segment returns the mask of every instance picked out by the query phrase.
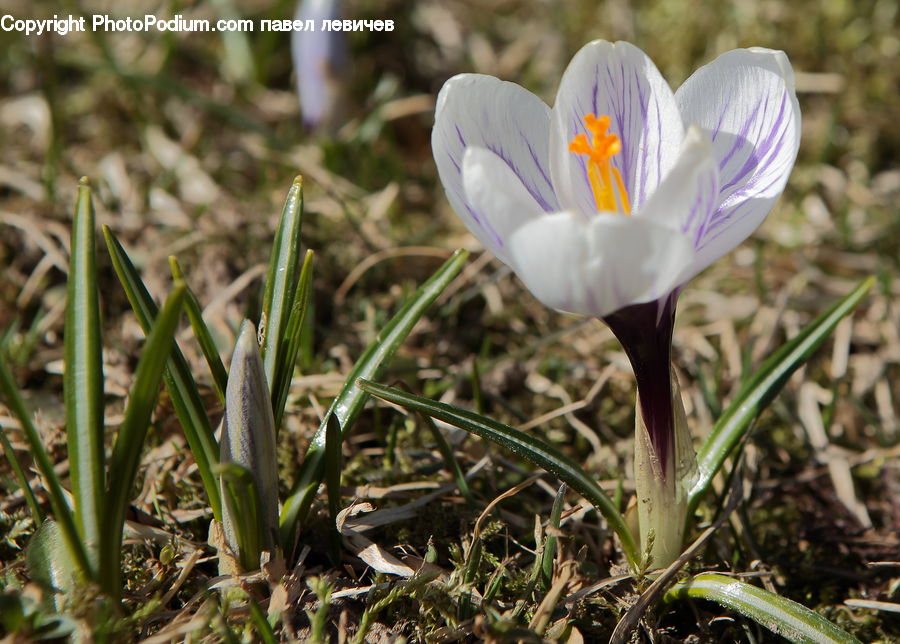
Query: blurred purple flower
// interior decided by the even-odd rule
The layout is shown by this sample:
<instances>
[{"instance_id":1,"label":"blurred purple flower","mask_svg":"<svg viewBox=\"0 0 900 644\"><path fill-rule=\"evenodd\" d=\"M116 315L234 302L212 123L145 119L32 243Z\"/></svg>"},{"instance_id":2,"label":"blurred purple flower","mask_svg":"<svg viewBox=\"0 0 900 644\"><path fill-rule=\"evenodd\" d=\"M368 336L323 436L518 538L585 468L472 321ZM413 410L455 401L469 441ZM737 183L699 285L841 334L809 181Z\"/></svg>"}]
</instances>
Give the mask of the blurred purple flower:
<instances>
[{"instance_id":1,"label":"blurred purple flower","mask_svg":"<svg viewBox=\"0 0 900 644\"><path fill-rule=\"evenodd\" d=\"M301 0L297 7L295 20L302 20L305 26L308 22L313 26L313 30L293 31L291 44L293 61L297 79L297 88L303 121L311 129L332 121L341 91L341 80L346 60L346 43L343 31L322 30L322 20L339 19L341 11L340 2L336 0Z\"/></svg>"}]
</instances>

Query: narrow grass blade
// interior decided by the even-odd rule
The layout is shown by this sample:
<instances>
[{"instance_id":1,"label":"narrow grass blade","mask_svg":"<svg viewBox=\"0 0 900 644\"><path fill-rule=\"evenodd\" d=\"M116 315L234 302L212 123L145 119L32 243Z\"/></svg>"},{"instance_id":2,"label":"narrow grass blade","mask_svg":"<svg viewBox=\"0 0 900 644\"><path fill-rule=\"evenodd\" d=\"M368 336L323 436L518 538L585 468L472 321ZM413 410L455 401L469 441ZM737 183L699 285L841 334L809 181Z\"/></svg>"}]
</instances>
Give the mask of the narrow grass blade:
<instances>
[{"instance_id":1,"label":"narrow grass blade","mask_svg":"<svg viewBox=\"0 0 900 644\"><path fill-rule=\"evenodd\" d=\"M387 387L361 379L357 384L363 391L413 411L425 414L492 441L539 467L553 474L593 504L620 538L627 558L634 566L640 562L640 554L633 536L612 501L592 477L575 462L554 448L527 434L479 414L407 393L395 388Z\"/></svg>"},{"instance_id":2,"label":"narrow grass blade","mask_svg":"<svg viewBox=\"0 0 900 644\"><path fill-rule=\"evenodd\" d=\"M282 347L286 340L285 333L292 310L300 263L300 246L303 210L303 194L302 177L297 176L294 180L285 202L273 243L265 286L260 324L261 348L267 380L272 390L276 379L286 367Z\"/></svg>"},{"instance_id":3,"label":"narrow grass blade","mask_svg":"<svg viewBox=\"0 0 900 644\"><path fill-rule=\"evenodd\" d=\"M452 473L457 486L470 508L475 506L475 500L470 489L463 473L454 455L452 447L436 425L431 417L425 414L420 415L433 437L444 459L446 466Z\"/></svg>"},{"instance_id":4,"label":"narrow grass blade","mask_svg":"<svg viewBox=\"0 0 900 644\"><path fill-rule=\"evenodd\" d=\"M310 302L314 255L312 251L308 251L304 260L284 335L281 351L283 355L275 374L274 384L272 388L272 402L276 432L280 426L294 369L301 344L301 339L306 315L309 309Z\"/></svg>"},{"instance_id":5,"label":"narrow grass blade","mask_svg":"<svg viewBox=\"0 0 900 644\"><path fill-rule=\"evenodd\" d=\"M254 542L254 551L244 552L238 528L243 518L235 515L235 510L244 514L243 501L235 509L230 502L223 509L223 528L229 545L239 552L241 561L251 561L258 567L261 550L273 550L278 542L278 490L275 429L269 392L257 343L256 326L246 319L242 325L232 357L226 395L224 424L220 441L220 462L224 464L237 464L248 471L260 496L253 513L259 524L253 528L258 535Z\"/></svg>"},{"instance_id":6,"label":"narrow grass blade","mask_svg":"<svg viewBox=\"0 0 900 644\"><path fill-rule=\"evenodd\" d=\"M326 428L326 436L324 452L325 466L325 479L329 513L329 518L332 534L332 542L329 554L336 563L340 562L340 535L337 525L337 518L340 508L340 488L342 468L342 443L341 428L336 416L332 415L328 420Z\"/></svg>"},{"instance_id":7,"label":"narrow grass blade","mask_svg":"<svg viewBox=\"0 0 900 644\"><path fill-rule=\"evenodd\" d=\"M471 546L466 554L465 564L462 577L463 584L473 586L477 578L483 555L483 541L480 534L474 537ZM458 608L457 613L461 621L471 619L475 611L472 598L472 590L468 589L463 591L459 598Z\"/></svg>"},{"instance_id":8,"label":"narrow grass blade","mask_svg":"<svg viewBox=\"0 0 900 644\"><path fill-rule=\"evenodd\" d=\"M187 285L184 304L192 329L204 355L213 377L213 385L220 400L224 405L228 374L220 358L218 350L207 325L203 319L201 307L199 302L191 289ZM170 256L169 261L174 280L186 283L183 272L175 256Z\"/></svg>"},{"instance_id":9,"label":"narrow grass blade","mask_svg":"<svg viewBox=\"0 0 900 644\"><path fill-rule=\"evenodd\" d=\"M196 463L215 518L221 521L222 513L218 478L212 473L212 468L218 461L218 446L189 367L176 342L172 347L168 360L164 377L175 410L183 429ZM103 231L114 269L124 289L138 321L145 333L149 332L158 310L135 268L122 247L107 226Z\"/></svg>"},{"instance_id":10,"label":"narrow grass blade","mask_svg":"<svg viewBox=\"0 0 900 644\"><path fill-rule=\"evenodd\" d=\"M306 584L318 599L318 608L314 611L308 609L304 610L310 625L308 640L309 644L328 644L330 640L327 633L329 624L332 620L330 616L332 600L332 588L327 579L319 577L307 577Z\"/></svg>"},{"instance_id":11,"label":"narrow grass blade","mask_svg":"<svg viewBox=\"0 0 900 644\"><path fill-rule=\"evenodd\" d=\"M47 312L41 311L34 316L28 329L22 330L19 317L14 318L4 332L0 336L0 351L5 351L10 363L19 367L24 366L34 351L42 336L42 322L46 319ZM19 333L18 341L13 345L11 340Z\"/></svg>"},{"instance_id":12,"label":"narrow grass blade","mask_svg":"<svg viewBox=\"0 0 900 644\"><path fill-rule=\"evenodd\" d=\"M2 354L0 352L0 391L3 395L10 410L18 419L30 448L30 452L43 478L49 497L54 516L58 523L63 538L74 561L86 578L91 579L91 569L88 563L87 553L78 533L74 518L52 463L16 385ZM3 428L4 436L7 429Z\"/></svg>"},{"instance_id":13,"label":"narrow grass blade","mask_svg":"<svg viewBox=\"0 0 900 644\"><path fill-rule=\"evenodd\" d=\"M153 324L136 369L124 418L111 454L108 482L106 511L103 520L102 545L100 559L100 582L109 596L116 597L121 591L121 556L122 536L128 502L133 491L141 454L151 417L158 398L161 379L167 358L170 354L185 295L185 285L176 281L176 285Z\"/></svg>"},{"instance_id":14,"label":"narrow grass blade","mask_svg":"<svg viewBox=\"0 0 900 644\"><path fill-rule=\"evenodd\" d=\"M71 250L68 278L64 336L65 369L63 382L66 412L70 476L74 501L76 526L87 547L88 557L95 579L99 554L102 517L104 513L104 461L103 380L100 311L97 281L94 215L88 179L82 178L79 187L72 229Z\"/></svg>"},{"instance_id":15,"label":"narrow grass blade","mask_svg":"<svg viewBox=\"0 0 900 644\"><path fill-rule=\"evenodd\" d=\"M27 477L21 466L13 448L7 437L4 429L0 426L0 442L2 442L4 454L12 469L25 498L30 513L36 525L40 525L44 520L44 516L36 499L30 485Z\"/></svg>"},{"instance_id":16,"label":"narrow grass blade","mask_svg":"<svg viewBox=\"0 0 900 644\"><path fill-rule=\"evenodd\" d=\"M742 614L793 643L816 644L861 644L858 639L839 628L815 612L793 601L768 591L721 574L711 573L702 573L685 582L676 584L665 593L662 601L666 603L685 598L710 600Z\"/></svg>"},{"instance_id":17,"label":"narrow grass blade","mask_svg":"<svg viewBox=\"0 0 900 644\"><path fill-rule=\"evenodd\" d=\"M27 506L36 526L40 525L44 520L44 516L29 483L28 479L19 461L2 425L0 425L0 439L2 443L4 455L13 471L19 486L25 498ZM3 355L10 356L11 352L9 350L10 340L18 330L19 322L17 317L0 335L0 359Z\"/></svg>"},{"instance_id":18,"label":"narrow grass blade","mask_svg":"<svg viewBox=\"0 0 900 644\"><path fill-rule=\"evenodd\" d=\"M266 616L257 602L251 595L247 594L247 601L251 619L256 632L263 644L277 644L278 641L271 624L267 621Z\"/></svg>"},{"instance_id":19,"label":"narrow grass blade","mask_svg":"<svg viewBox=\"0 0 900 644\"><path fill-rule=\"evenodd\" d=\"M221 619L214 622L215 635L225 644L243 644L243 641L231 627L226 619ZM222 607L220 604L219 609L220 611Z\"/></svg>"},{"instance_id":20,"label":"narrow grass blade","mask_svg":"<svg viewBox=\"0 0 900 644\"><path fill-rule=\"evenodd\" d=\"M773 353L749 380L719 418L697 454L698 478L688 497L687 517L691 516L699 501L709 487L714 476L751 426L753 421L780 391L794 371L806 362L817 348L822 344L841 319L855 308L865 296L876 281L873 277L866 280L808 325L796 336Z\"/></svg>"},{"instance_id":21,"label":"narrow grass blade","mask_svg":"<svg viewBox=\"0 0 900 644\"><path fill-rule=\"evenodd\" d=\"M0 335L0 351L6 352L11 358L11 343L12 339L19 330L21 325L21 320L16 316Z\"/></svg>"},{"instance_id":22,"label":"narrow grass blade","mask_svg":"<svg viewBox=\"0 0 900 644\"><path fill-rule=\"evenodd\" d=\"M548 533L546 537L540 563L540 580L542 587L545 591L550 588L553 576L553 563L556 556L557 546L557 537L553 531L559 531L564 498L566 490L566 486L562 485L558 491L552 507L548 523Z\"/></svg>"},{"instance_id":23,"label":"narrow grass blade","mask_svg":"<svg viewBox=\"0 0 900 644\"><path fill-rule=\"evenodd\" d=\"M291 550L297 523L304 518L323 476L324 464L324 445L328 419L332 414L336 415L345 437L369 396L355 385L359 378L376 379L395 352L430 305L460 272L468 256L467 251L457 250L416 292L393 317L357 361L338 395L333 402L311 442L298 473L297 483L283 505L280 522L284 547Z\"/></svg>"}]
</instances>

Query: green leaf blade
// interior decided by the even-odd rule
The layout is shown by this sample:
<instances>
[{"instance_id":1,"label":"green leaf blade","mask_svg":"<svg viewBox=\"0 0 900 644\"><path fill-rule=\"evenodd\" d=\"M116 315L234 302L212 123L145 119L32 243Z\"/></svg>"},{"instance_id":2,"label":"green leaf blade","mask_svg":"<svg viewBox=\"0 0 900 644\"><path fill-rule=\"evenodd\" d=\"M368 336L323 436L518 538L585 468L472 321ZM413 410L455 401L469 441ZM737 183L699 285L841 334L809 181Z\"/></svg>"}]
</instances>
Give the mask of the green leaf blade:
<instances>
[{"instance_id":1,"label":"green leaf blade","mask_svg":"<svg viewBox=\"0 0 900 644\"><path fill-rule=\"evenodd\" d=\"M410 394L395 388L387 387L361 379L357 385L363 390L382 399L442 421L496 443L535 465L553 474L593 504L620 538L628 560L635 565L640 561L640 553L632 534L612 501L595 480L570 458L536 438L513 428L473 412Z\"/></svg>"},{"instance_id":2,"label":"green leaf blade","mask_svg":"<svg viewBox=\"0 0 900 644\"><path fill-rule=\"evenodd\" d=\"M91 578L91 571L85 546L79 535L73 514L52 463L16 385L2 354L0 352L0 389L11 411L18 419L30 448L30 452L44 480L55 518L73 559L86 578ZM4 436L7 429L3 428Z\"/></svg>"},{"instance_id":3,"label":"green leaf blade","mask_svg":"<svg viewBox=\"0 0 900 644\"><path fill-rule=\"evenodd\" d=\"M53 593L68 593L76 589L79 571L66 545L63 534L57 522L50 519L39 525L30 539L25 554L25 562L30 575L45 591Z\"/></svg>"},{"instance_id":4,"label":"green leaf blade","mask_svg":"<svg viewBox=\"0 0 900 644\"><path fill-rule=\"evenodd\" d=\"M475 499L469 487L465 477L455 457L452 447L436 425L431 417L427 415L420 415L429 430L437 445L438 449L444 458L445 464L453 476L457 486L460 492L465 499L470 508L474 508L476 504Z\"/></svg>"},{"instance_id":5,"label":"green leaf blade","mask_svg":"<svg viewBox=\"0 0 900 644\"><path fill-rule=\"evenodd\" d=\"M27 477L19 462L14 449L7 436L4 428L0 425L0 442L2 446L4 454L13 471L25 499L26 503L35 525L40 525L44 520L44 516L31 487Z\"/></svg>"},{"instance_id":6,"label":"green leaf blade","mask_svg":"<svg viewBox=\"0 0 900 644\"><path fill-rule=\"evenodd\" d=\"M538 561L540 574L540 579L542 587L545 591L549 589L552 583L552 577L554 560L556 556L557 546L557 537L549 533L545 538L544 547L541 557ZM566 488L563 484L558 491L551 509L548 526L557 532L560 528L563 505Z\"/></svg>"},{"instance_id":7,"label":"green leaf blade","mask_svg":"<svg viewBox=\"0 0 900 644\"><path fill-rule=\"evenodd\" d=\"M87 178L80 181L73 223L67 290L64 338L65 371L63 381L67 423L68 448L76 524L87 549L92 578L96 578L104 509L104 473L103 377L100 312L97 283L94 215L90 189Z\"/></svg>"},{"instance_id":8,"label":"green leaf blade","mask_svg":"<svg viewBox=\"0 0 900 644\"><path fill-rule=\"evenodd\" d=\"M184 304L195 337L200 346L211 372L213 379L213 385L221 402L224 403L228 376L211 333L203 318L200 304L192 290L187 285L180 265L174 256L170 256L169 260L172 273L175 280L184 282L186 290Z\"/></svg>"},{"instance_id":9,"label":"green leaf blade","mask_svg":"<svg viewBox=\"0 0 900 644\"><path fill-rule=\"evenodd\" d=\"M457 250L417 291L377 336L354 366L333 405L334 412L337 416L345 433L361 411L369 395L356 386L357 380L361 378L369 380L376 378L382 368L393 355L411 331L415 324L431 304L459 273L468 257L468 251ZM316 436L320 443L324 443L324 422Z\"/></svg>"},{"instance_id":10,"label":"green leaf blade","mask_svg":"<svg viewBox=\"0 0 900 644\"><path fill-rule=\"evenodd\" d=\"M272 394L272 404L276 431L280 427L295 366L300 348L305 319L310 306L314 253L310 250L306 255L301 269L291 310L284 333L281 352L283 355L275 374L274 384L271 388Z\"/></svg>"},{"instance_id":11,"label":"green leaf blade","mask_svg":"<svg viewBox=\"0 0 900 644\"><path fill-rule=\"evenodd\" d=\"M256 633L264 644L278 644L278 640L271 624L266 620L266 615L252 595L247 594L246 597L252 623L256 629Z\"/></svg>"},{"instance_id":12,"label":"green leaf blade","mask_svg":"<svg viewBox=\"0 0 900 644\"><path fill-rule=\"evenodd\" d=\"M161 378L167 359L170 354L185 295L184 283L177 283L153 324L137 366L124 418L111 455L108 482L106 514L104 518L100 573L101 582L109 595L117 596L121 590L121 547L125 515L140 461L140 457L153 411L157 402Z\"/></svg>"},{"instance_id":13,"label":"green leaf blade","mask_svg":"<svg viewBox=\"0 0 900 644\"><path fill-rule=\"evenodd\" d=\"M773 353L750 379L716 422L711 433L704 442L697 455L698 479L689 494L687 515L691 516L699 500L710 486L713 478L749 429L753 421L780 391L794 372L807 361L812 354L825 340L841 319L852 311L862 300L875 282L875 278L868 278L803 329L800 333Z\"/></svg>"},{"instance_id":14,"label":"green leaf blade","mask_svg":"<svg viewBox=\"0 0 900 644\"><path fill-rule=\"evenodd\" d=\"M328 421L326 429L326 438L324 450L326 491L329 514L329 521L332 538L329 553L335 562L340 561L340 548L341 538L337 523L337 518L340 510L341 492L340 486L342 475L342 440L341 429L336 416L332 415Z\"/></svg>"},{"instance_id":15,"label":"green leaf blade","mask_svg":"<svg viewBox=\"0 0 900 644\"><path fill-rule=\"evenodd\" d=\"M702 599L716 602L749 618L796 644L861 644L859 640L813 611L791 600L728 576L715 573L702 573L687 581L679 583L667 591L662 599L666 603L685 598Z\"/></svg>"},{"instance_id":16,"label":"green leaf blade","mask_svg":"<svg viewBox=\"0 0 900 644\"><path fill-rule=\"evenodd\" d=\"M260 561L259 557L263 549L262 523L258 511L261 506L261 499L254 475L248 468L236 462L219 462L215 468L215 473L222 478L223 497L228 514L233 520L231 527L232 533L228 538L228 542L235 552L241 568L245 571L251 571L259 568Z\"/></svg>"},{"instance_id":17,"label":"green leaf blade","mask_svg":"<svg viewBox=\"0 0 900 644\"><path fill-rule=\"evenodd\" d=\"M218 446L189 367L176 342L172 346L164 376L174 409L182 427L196 463L215 518L221 520L222 510L218 479L211 469L218 463ZM158 311L157 307L142 281L139 274L121 245L108 227L104 227L103 232L115 272L121 283L138 321L145 333L149 333Z\"/></svg>"},{"instance_id":18,"label":"green leaf blade","mask_svg":"<svg viewBox=\"0 0 900 644\"><path fill-rule=\"evenodd\" d=\"M281 350L286 340L285 331L292 312L296 287L299 273L303 207L303 191L302 178L297 175L287 196L274 240L267 274L263 300L262 317L260 322L262 341L261 351L263 358L267 380L271 388L285 368L286 359ZM293 370L293 361L289 367Z\"/></svg>"}]
</instances>

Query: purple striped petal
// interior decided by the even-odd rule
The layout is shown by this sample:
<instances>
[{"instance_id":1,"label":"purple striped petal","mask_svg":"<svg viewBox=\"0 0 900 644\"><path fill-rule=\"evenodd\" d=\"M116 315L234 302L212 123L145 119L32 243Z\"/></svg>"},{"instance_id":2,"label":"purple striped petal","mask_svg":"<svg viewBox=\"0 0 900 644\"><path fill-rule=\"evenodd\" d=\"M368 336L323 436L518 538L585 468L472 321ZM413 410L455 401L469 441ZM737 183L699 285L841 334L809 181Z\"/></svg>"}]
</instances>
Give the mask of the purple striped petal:
<instances>
[{"instance_id":1,"label":"purple striped petal","mask_svg":"<svg viewBox=\"0 0 900 644\"><path fill-rule=\"evenodd\" d=\"M702 231L697 250L705 266L735 247L755 230L764 219L782 192L797 155L800 137L800 111L794 88L794 77L789 61L783 52L755 48L730 51L695 72L675 94L685 123L695 123L709 132L720 175L720 194L716 210Z\"/></svg>"},{"instance_id":2,"label":"purple striped petal","mask_svg":"<svg viewBox=\"0 0 900 644\"><path fill-rule=\"evenodd\" d=\"M716 212L720 193L718 168L709 135L697 126L690 126L685 136L683 148L675 165L636 216L651 219L669 225L690 238L695 251L695 258L679 278L680 283L684 283L708 265L702 246L708 229Z\"/></svg>"},{"instance_id":3,"label":"purple striped petal","mask_svg":"<svg viewBox=\"0 0 900 644\"><path fill-rule=\"evenodd\" d=\"M543 211L556 211L559 207L550 179L548 151L550 109L539 98L517 85L488 76L475 74L461 74L447 81L438 96L432 140L434 158L449 201L457 213L488 249L501 257L504 242L489 213L479 210L466 197L462 176L463 155L468 147L478 147L487 150L503 161Z\"/></svg>"},{"instance_id":4,"label":"purple striped petal","mask_svg":"<svg viewBox=\"0 0 900 644\"><path fill-rule=\"evenodd\" d=\"M502 158L486 149L470 145L463 156L462 173L466 200L476 212L484 213L496 237L485 238L483 230L477 227L470 227L471 232L487 247L497 239L499 243L493 252L500 260L514 268L506 248L506 242L515 230L544 213L543 209L537 202L518 177Z\"/></svg>"},{"instance_id":5,"label":"purple striped petal","mask_svg":"<svg viewBox=\"0 0 900 644\"><path fill-rule=\"evenodd\" d=\"M621 138L622 152L612 157L612 164L619 170L631 202L632 211L637 210L653 192L673 165L680 149L684 128L671 90L653 63L641 50L626 42L610 43L599 39L584 46L575 56L564 73L553 110L553 127L551 133L551 170L556 191L563 206L590 215L598 210L588 181L585 156L570 153L568 144L577 134L586 133L584 118L586 114L607 115L611 118L610 132Z\"/></svg>"}]
</instances>

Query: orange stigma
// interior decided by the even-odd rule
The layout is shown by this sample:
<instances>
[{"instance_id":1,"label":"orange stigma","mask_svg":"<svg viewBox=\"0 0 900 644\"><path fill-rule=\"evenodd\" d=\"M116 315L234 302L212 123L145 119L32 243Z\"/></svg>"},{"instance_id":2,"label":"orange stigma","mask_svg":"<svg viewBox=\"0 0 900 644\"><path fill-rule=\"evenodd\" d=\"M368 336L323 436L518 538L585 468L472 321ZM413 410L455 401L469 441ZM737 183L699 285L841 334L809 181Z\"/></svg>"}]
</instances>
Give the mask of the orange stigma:
<instances>
[{"instance_id":1,"label":"orange stigma","mask_svg":"<svg viewBox=\"0 0 900 644\"><path fill-rule=\"evenodd\" d=\"M621 141L617 135L607 133L610 123L610 117L605 115L598 117L591 113L586 115L584 119L586 128L591 134L590 142L585 133L576 135L569 145L569 150L576 154L582 154L588 156L587 173L598 211L610 211L630 214L630 206L627 193L618 170L610 164L611 157L619 153L622 148Z\"/></svg>"}]
</instances>

